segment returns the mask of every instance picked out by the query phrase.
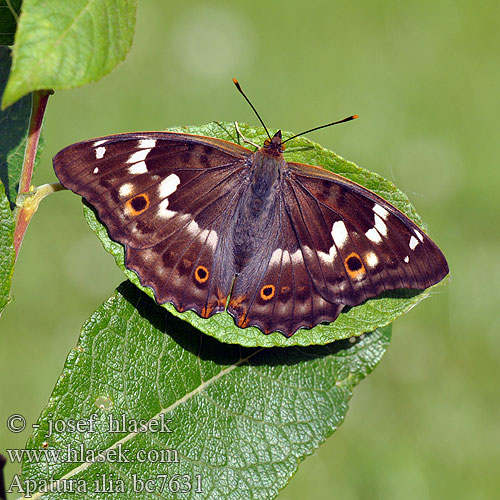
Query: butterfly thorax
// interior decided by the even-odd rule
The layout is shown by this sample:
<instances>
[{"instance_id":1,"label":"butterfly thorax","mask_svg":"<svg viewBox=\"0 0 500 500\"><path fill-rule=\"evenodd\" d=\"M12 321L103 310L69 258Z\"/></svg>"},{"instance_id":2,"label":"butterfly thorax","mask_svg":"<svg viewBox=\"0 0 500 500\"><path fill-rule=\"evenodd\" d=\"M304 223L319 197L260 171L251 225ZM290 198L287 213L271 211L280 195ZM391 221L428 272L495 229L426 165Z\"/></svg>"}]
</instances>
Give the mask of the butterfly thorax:
<instances>
[{"instance_id":1,"label":"butterfly thorax","mask_svg":"<svg viewBox=\"0 0 500 500\"><path fill-rule=\"evenodd\" d=\"M271 145L262 147L251 156L249 163L249 182L243 190L237 205L235 221L233 228L233 234L234 254L237 267L243 267L249 259L254 258L260 252L266 251L261 242L268 241L271 233L276 232L274 212L278 210L281 190L281 176L286 163L281 152Z\"/></svg>"}]
</instances>

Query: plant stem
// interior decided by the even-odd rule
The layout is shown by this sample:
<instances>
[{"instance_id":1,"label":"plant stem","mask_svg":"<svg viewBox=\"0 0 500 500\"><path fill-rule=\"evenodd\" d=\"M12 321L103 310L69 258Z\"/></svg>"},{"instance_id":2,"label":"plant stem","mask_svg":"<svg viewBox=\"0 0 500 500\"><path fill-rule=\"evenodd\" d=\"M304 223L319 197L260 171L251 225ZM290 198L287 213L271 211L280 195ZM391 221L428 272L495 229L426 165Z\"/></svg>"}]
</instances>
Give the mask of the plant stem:
<instances>
[{"instance_id":1,"label":"plant stem","mask_svg":"<svg viewBox=\"0 0 500 500\"><path fill-rule=\"evenodd\" d=\"M19 186L19 195L26 194L30 191L36 155L43 119L48 98L52 91L46 90L34 91L32 97L32 110L28 135L24 159ZM16 208L15 215L16 219L14 237L14 245L16 260L28 225L36 209L33 205L27 206L23 205Z\"/></svg>"}]
</instances>

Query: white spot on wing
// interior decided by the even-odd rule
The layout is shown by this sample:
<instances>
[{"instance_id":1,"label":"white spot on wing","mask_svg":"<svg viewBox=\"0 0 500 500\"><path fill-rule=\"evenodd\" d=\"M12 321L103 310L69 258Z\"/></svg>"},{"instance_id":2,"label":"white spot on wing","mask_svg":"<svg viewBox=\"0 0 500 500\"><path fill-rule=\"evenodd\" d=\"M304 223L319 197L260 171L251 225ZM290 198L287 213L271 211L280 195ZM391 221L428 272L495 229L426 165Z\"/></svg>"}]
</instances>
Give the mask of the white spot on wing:
<instances>
[{"instance_id":1,"label":"white spot on wing","mask_svg":"<svg viewBox=\"0 0 500 500\"><path fill-rule=\"evenodd\" d=\"M422 234L418 231L415 229L414 228L414 232L421 242L423 242L424 239Z\"/></svg>"},{"instance_id":2,"label":"white spot on wing","mask_svg":"<svg viewBox=\"0 0 500 500\"><path fill-rule=\"evenodd\" d=\"M157 255L151 248L141 249L141 257L144 261L148 262L153 261L153 260Z\"/></svg>"},{"instance_id":3,"label":"white spot on wing","mask_svg":"<svg viewBox=\"0 0 500 500\"><path fill-rule=\"evenodd\" d=\"M211 230L206 242L213 248L214 250L217 244L218 238L216 231L212 230Z\"/></svg>"},{"instance_id":4,"label":"white spot on wing","mask_svg":"<svg viewBox=\"0 0 500 500\"><path fill-rule=\"evenodd\" d=\"M375 214L375 226L374 226L377 231L384 236L388 235L387 234L387 226L379 215Z\"/></svg>"},{"instance_id":5,"label":"white spot on wing","mask_svg":"<svg viewBox=\"0 0 500 500\"><path fill-rule=\"evenodd\" d=\"M93 171L94 174L97 174L99 171L98 167L95 167Z\"/></svg>"},{"instance_id":6,"label":"white spot on wing","mask_svg":"<svg viewBox=\"0 0 500 500\"><path fill-rule=\"evenodd\" d=\"M119 189L119 193L120 197L126 197L128 196L132 193L133 189L133 185L130 183L124 183Z\"/></svg>"},{"instance_id":7,"label":"white spot on wing","mask_svg":"<svg viewBox=\"0 0 500 500\"><path fill-rule=\"evenodd\" d=\"M273 253L271 257L269 265L272 266L280 263L282 258L283 250L279 248L277 248Z\"/></svg>"},{"instance_id":8,"label":"white spot on wing","mask_svg":"<svg viewBox=\"0 0 500 500\"><path fill-rule=\"evenodd\" d=\"M148 148L150 149L156 146L156 140L154 139L141 139L143 140L139 140L138 147L139 148Z\"/></svg>"},{"instance_id":9,"label":"white spot on wing","mask_svg":"<svg viewBox=\"0 0 500 500\"><path fill-rule=\"evenodd\" d=\"M385 208L380 205L376 203L375 204L373 207L373 211L381 217L382 219L387 220L389 213Z\"/></svg>"},{"instance_id":10,"label":"white spot on wing","mask_svg":"<svg viewBox=\"0 0 500 500\"><path fill-rule=\"evenodd\" d=\"M169 202L168 198L166 198L159 203L159 207L157 213L158 216L164 218L171 218L177 214L177 212L175 211L168 210L168 206Z\"/></svg>"},{"instance_id":11,"label":"white spot on wing","mask_svg":"<svg viewBox=\"0 0 500 500\"><path fill-rule=\"evenodd\" d=\"M411 236L409 244L410 249L412 250L416 249L415 248L419 243L419 241L413 236Z\"/></svg>"},{"instance_id":12,"label":"white spot on wing","mask_svg":"<svg viewBox=\"0 0 500 500\"><path fill-rule=\"evenodd\" d=\"M200 228L196 221L194 219L187 225L186 229L192 234L197 234L200 232Z\"/></svg>"},{"instance_id":13,"label":"white spot on wing","mask_svg":"<svg viewBox=\"0 0 500 500\"><path fill-rule=\"evenodd\" d=\"M105 153L106 149L105 147L101 146L102 147L97 147L95 151L96 157L96 159L102 159Z\"/></svg>"},{"instance_id":14,"label":"white spot on wing","mask_svg":"<svg viewBox=\"0 0 500 500\"><path fill-rule=\"evenodd\" d=\"M309 247L305 245L303 246L302 247L302 251L303 255L306 259L310 259L314 258L314 251Z\"/></svg>"},{"instance_id":15,"label":"white spot on wing","mask_svg":"<svg viewBox=\"0 0 500 500\"><path fill-rule=\"evenodd\" d=\"M337 254L337 250L335 244L333 244L330 248L328 253L322 252L323 251L318 251L318 255L323 262L327 264L331 264L335 258Z\"/></svg>"},{"instance_id":16,"label":"white spot on wing","mask_svg":"<svg viewBox=\"0 0 500 500\"><path fill-rule=\"evenodd\" d=\"M128 158L127 163L132 164L130 163L135 163L143 161L147 156L151 149L141 149L135 152Z\"/></svg>"},{"instance_id":17,"label":"white spot on wing","mask_svg":"<svg viewBox=\"0 0 500 500\"><path fill-rule=\"evenodd\" d=\"M302 262L303 260L302 253L300 249L297 249L294 253L290 255L292 263L293 264L297 264Z\"/></svg>"},{"instance_id":18,"label":"white spot on wing","mask_svg":"<svg viewBox=\"0 0 500 500\"><path fill-rule=\"evenodd\" d=\"M347 230L343 221L338 221L333 224L331 232L332 237L337 247L342 248L346 241L348 235Z\"/></svg>"},{"instance_id":19,"label":"white spot on wing","mask_svg":"<svg viewBox=\"0 0 500 500\"><path fill-rule=\"evenodd\" d=\"M365 256L365 260L368 266L374 268L378 263L378 258L376 254L372 252L368 252Z\"/></svg>"},{"instance_id":20,"label":"white spot on wing","mask_svg":"<svg viewBox=\"0 0 500 500\"><path fill-rule=\"evenodd\" d=\"M379 243L383 240L382 239L379 233L376 228L372 228L367 231L366 230L365 236L370 240L375 243Z\"/></svg>"},{"instance_id":21,"label":"white spot on wing","mask_svg":"<svg viewBox=\"0 0 500 500\"><path fill-rule=\"evenodd\" d=\"M107 140L100 140L98 141L97 141L93 143L93 147L97 147L107 142Z\"/></svg>"},{"instance_id":22,"label":"white spot on wing","mask_svg":"<svg viewBox=\"0 0 500 500\"><path fill-rule=\"evenodd\" d=\"M215 235L215 245L217 242L217 234L213 231L206 229L201 229L197 222L193 219L186 227L186 228L192 235L196 235L197 236L201 239L206 239L211 240L209 235L212 231Z\"/></svg>"},{"instance_id":23,"label":"white spot on wing","mask_svg":"<svg viewBox=\"0 0 500 500\"><path fill-rule=\"evenodd\" d=\"M137 163L133 165L128 168L128 172L131 174L142 174L148 172L146 163L143 161Z\"/></svg>"},{"instance_id":24,"label":"white spot on wing","mask_svg":"<svg viewBox=\"0 0 500 500\"><path fill-rule=\"evenodd\" d=\"M405 263L409 263L409 256L405 256L404 261Z\"/></svg>"},{"instance_id":25,"label":"white spot on wing","mask_svg":"<svg viewBox=\"0 0 500 500\"><path fill-rule=\"evenodd\" d=\"M176 191L177 188L180 183L180 178L175 174L171 174L161 182L159 186L159 196L161 199L165 198L169 196Z\"/></svg>"}]
</instances>

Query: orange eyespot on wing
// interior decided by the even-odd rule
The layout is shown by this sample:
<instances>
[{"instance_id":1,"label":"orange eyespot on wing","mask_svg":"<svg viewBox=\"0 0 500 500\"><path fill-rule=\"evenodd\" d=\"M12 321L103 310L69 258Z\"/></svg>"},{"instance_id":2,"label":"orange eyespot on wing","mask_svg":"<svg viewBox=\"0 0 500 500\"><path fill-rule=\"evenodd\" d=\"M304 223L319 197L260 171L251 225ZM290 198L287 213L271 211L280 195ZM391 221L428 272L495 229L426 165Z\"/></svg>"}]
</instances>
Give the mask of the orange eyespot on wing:
<instances>
[{"instance_id":1,"label":"orange eyespot on wing","mask_svg":"<svg viewBox=\"0 0 500 500\"><path fill-rule=\"evenodd\" d=\"M365 274L366 272L363 262L358 254L353 252L347 256L344 261L345 267L348 273L351 278L357 278Z\"/></svg>"},{"instance_id":2,"label":"orange eyespot on wing","mask_svg":"<svg viewBox=\"0 0 500 500\"><path fill-rule=\"evenodd\" d=\"M203 283L207 281L209 276L209 272L206 267L200 265L196 268L195 273L195 278L198 283Z\"/></svg>"},{"instance_id":3,"label":"orange eyespot on wing","mask_svg":"<svg viewBox=\"0 0 500 500\"><path fill-rule=\"evenodd\" d=\"M260 297L264 300L269 300L274 297L275 293L275 289L274 285L269 284L261 288L260 293Z\"/></svg>"},{"instance_id":4,"label":"orange eyespot on wing","mask_svg":"<svg viewBox=\"0 0 500 500\"><path fill-rule=\"evenodd\" d=\"M130 199L126 203L126 210L128 215L135 217L145 212L149 208L150 204L149 196L145 193L142 193Z\"/></svg>"}]
</instances>

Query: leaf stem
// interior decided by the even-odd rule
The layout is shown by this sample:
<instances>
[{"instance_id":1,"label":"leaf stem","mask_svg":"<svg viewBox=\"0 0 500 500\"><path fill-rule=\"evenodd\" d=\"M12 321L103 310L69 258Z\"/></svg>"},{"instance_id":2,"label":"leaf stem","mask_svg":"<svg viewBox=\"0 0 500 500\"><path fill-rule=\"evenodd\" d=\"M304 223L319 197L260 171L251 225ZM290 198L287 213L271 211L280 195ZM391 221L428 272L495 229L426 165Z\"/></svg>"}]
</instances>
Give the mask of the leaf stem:
<instances>
[{"instance_id":1,"label":"leaf stem","mask_svg":"<svg viewBox=\"0 0 500 500\"><path fill-rule=\"evenodd\" d=\"M32 110L29 129L19 187L19 196L25 195L30 192L34 166L39 139L44 115L49 95L54 92L50 90L39 90L32 93ZM37 207L32 204L27 205L23 204L17 206L15 213L15 219L14 244L16 259L28 225Z\"/></svg>"}]
</instances>

